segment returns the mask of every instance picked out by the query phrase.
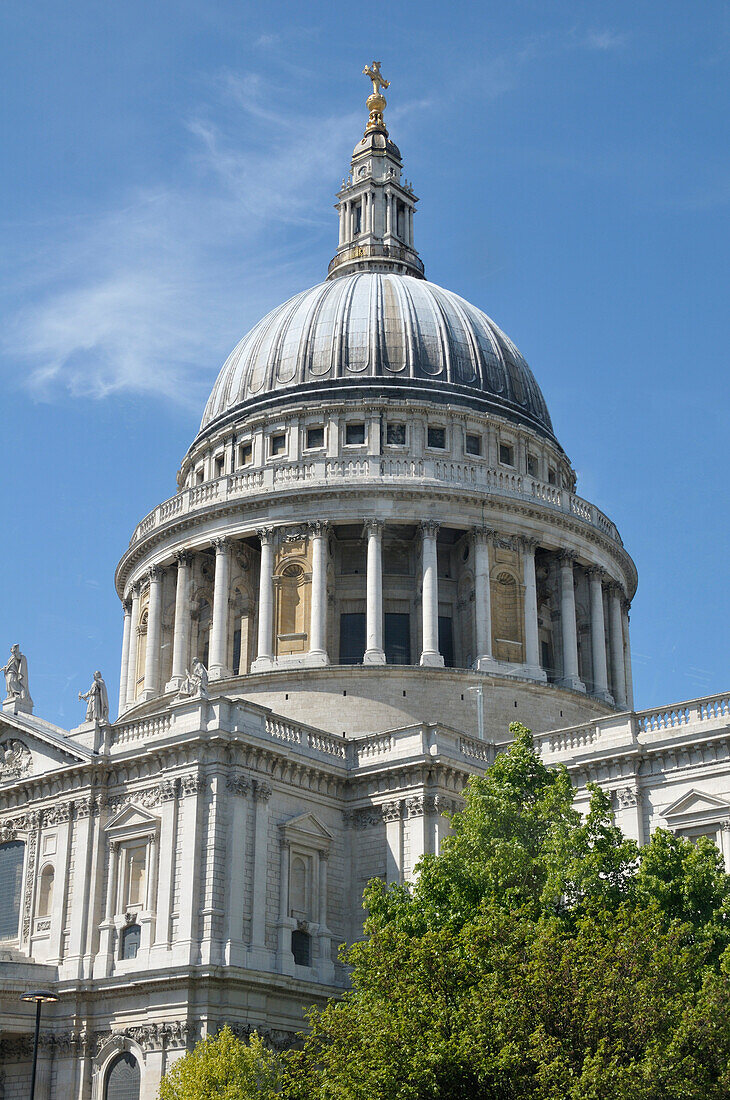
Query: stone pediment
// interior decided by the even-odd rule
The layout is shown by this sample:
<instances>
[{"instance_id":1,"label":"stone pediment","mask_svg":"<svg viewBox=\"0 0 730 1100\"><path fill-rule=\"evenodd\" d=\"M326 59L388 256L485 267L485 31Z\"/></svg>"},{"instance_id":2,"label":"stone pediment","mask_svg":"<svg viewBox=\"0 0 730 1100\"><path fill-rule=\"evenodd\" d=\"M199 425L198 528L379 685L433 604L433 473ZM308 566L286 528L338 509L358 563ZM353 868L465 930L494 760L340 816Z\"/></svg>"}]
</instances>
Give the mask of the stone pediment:
<instances>
[{"instance_id":1,"label":"stone pediment","mask_svg":"<svg viewBox=\"0 0 730 1100\"><path fill-rule=\"evenodd\" d=\"M105 830L111 839L123 839L141 836L146 836L156 831L159 826L159 818L142 807L132 804L125 807L110 820L106 826Z\"/></svg>"},{"instance_id":2,"label":"stone pediment","mask_svg":"<svg viewBox=\"0 0 730 1100\"><path fill-rule=\"evenodd\" d=\"M287 840L295 840L300 844L307 844L318 849L329 848L333 838L331 833L318 819L313 813L305 813L296 816L281 824L280 828Z\"/></svg>"},{"instance_id":3,"label":"stone pediment","mask_svg":"<svg viewBox=\"0 0 730 1100\"><path fill-rule=\"evenodd\" d=\"M29 715L4 712L0 714L0 784L11 783L78 764L82 764L94 758L95 754L71 741L63 730Z\"/></svg>"},{"instance_id":4,"label":"stone pediment","mask_svg":"<svg viewBox=\"0 0 730 1100\"><path fill-rule=\"evenodd\" d=\"M686 822L691 819L716 819L720 816L730 816L730 803L723 799L703 791L692 789L679 798L662 812L662 816L671 823Z\"/></svg>"}]
</instances>

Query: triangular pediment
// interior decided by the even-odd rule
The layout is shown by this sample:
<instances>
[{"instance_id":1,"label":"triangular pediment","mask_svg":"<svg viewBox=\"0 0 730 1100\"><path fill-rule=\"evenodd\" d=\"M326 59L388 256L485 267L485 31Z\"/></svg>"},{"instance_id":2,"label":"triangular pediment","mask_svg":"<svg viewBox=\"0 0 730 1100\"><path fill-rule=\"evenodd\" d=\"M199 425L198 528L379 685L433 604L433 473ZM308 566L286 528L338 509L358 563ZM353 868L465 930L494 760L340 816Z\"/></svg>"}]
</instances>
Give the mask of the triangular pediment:
<instances>
[{"instance_id":1,"label":"triangular pediment","mask_svg":"<svg viewBox=\"0 0 730 1100\"><path fill-rule=\"evenodd\" d=\"M312 842L324 843L329 844L332 840L332 834L319 820L314 814L307 812L292 818L282 824L281 829L286 833L296 834L300 840L308 839Z\"/></svg>"},{"instance_id":2,"label":"triangular pediment","mask_svg":"<svg viewBox=\"0 0 730 1100\"><path fill-rule=\"evenodd\" d=\"M69 740L62 729L29 715L0 712L0 784L13 783L38 775L86 762L94 758L95 754Z\"/></svg>"},{"instance_id":3,"label":"triangular pediment","mask_svg":"<svg viewBox=\"0 0 730 1100\"><path fill-rule=\"evenodd\" d=\"M693 789L683 795L663 811L662 815L665 819L674 821L678 819L697 818L730 814L730 803L723 799L703 791Z\"/></svg>"},{"instance_id":4,"label":"triangular pediment","mask_svg":"<svg viewBox=\"0 0 730 1100\"><path fill-rule=\"evenodd\" d=\"M159 818L149 812L144 808L134 804L130 804L117 813L109 822L106 827L106 832L112 835L142 835L155 831L159 825Z\"/></svg>"}]
</instances>

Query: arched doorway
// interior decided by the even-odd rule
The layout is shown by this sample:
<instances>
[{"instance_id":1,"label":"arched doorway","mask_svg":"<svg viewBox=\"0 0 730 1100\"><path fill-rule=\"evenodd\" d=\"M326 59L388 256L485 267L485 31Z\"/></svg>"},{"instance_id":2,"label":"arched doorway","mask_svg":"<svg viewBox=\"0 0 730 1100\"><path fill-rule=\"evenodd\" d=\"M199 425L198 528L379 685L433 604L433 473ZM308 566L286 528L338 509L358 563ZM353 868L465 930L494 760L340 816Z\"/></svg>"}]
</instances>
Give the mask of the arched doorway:
<instances>
[{"instance_id":1,"label":"arched doorway","mask_svg":"<svg viewBox=\"0 0 730 1100\"><path fill-rule=\"evenodd\" d=\"M122 1052L113 1059L107 1073L104 1094L104 1100L139 1100L140 1094L140 1068L136 1059L130 1052Z\"/></svg>"}]
</instances>

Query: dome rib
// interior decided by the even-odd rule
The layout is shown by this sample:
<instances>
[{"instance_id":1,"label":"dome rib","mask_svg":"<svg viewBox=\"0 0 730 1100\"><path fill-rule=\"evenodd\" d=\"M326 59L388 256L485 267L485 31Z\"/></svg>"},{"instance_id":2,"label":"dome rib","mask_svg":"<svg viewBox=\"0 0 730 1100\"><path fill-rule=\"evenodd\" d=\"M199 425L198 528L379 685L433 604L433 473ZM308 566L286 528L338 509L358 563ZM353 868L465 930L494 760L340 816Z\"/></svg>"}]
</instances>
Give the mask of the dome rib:
<instances>
[{"instance_id":1,"label":"dome rib","mask_svg":"<svg viewBox=\"0 0 730 1100\"><path fill-rule=\"evenodd\" d=\"M212 390L201 422L200 433L255 408L286 404L288 400L335 399L363 386L398 387L426 399L480 406L526 424L555 440L546 402L530 368L514 344L487 315L461 297L437 285L406 275L370 271L341 276L299 293L269 313L242 339L227 359Z\"/></svg>"}]
</instances>

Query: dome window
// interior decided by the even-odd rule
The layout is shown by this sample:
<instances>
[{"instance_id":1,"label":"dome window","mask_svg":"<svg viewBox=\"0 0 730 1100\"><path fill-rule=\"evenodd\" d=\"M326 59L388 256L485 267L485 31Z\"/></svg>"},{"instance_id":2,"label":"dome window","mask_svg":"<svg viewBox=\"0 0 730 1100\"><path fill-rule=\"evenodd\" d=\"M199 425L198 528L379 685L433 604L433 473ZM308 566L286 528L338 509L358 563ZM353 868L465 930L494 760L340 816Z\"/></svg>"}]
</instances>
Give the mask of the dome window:
<instances>
[{"instance_id":1,"label":"dome window","mask_svg":"<svg viewBox=\"0 0 730 1100\"><path fill-rule=\"evenodd\" d=\"M499 447L499 459L501 464L513 467L514 465L514 447L510 444L500 442Z\"/></svg>"},{"instance_id":2,"label":"dome window","mask_svg":"<svg viewBox=\"0 0 730 1100\"><path fill-rule=\"evenodd\" d=\"M470 455L477 456L481 455L482 451L482 441L480 435L467 433L466 436L466 453Z\"/></svg>"},{"instance_id":3,"label":"dome window","mask_svg":"<svg viewBox=\"0 0 730 1100\"><path fill-rule=\"evenodd\" d=\"M389 422L386 427L386 444L390 446L405 446L406 442L406 425L403 423L391 423Z\"/></svg>"},{"instance_id":4,"label":"dome window","mask_svg":"<svg viewBox=\"0 0 730 1100\"><path fill-rule=\"evenodd\" d=\"M553 485L557 485L557 477L556 470L552 467L548 467L548 480L549 484Z\"/></svg>"},{"instance_id":5,"label":"dome window","mask_svg":"<svg viewBox=\"0 0 730 1100\"><path fill-rule=\"evenodd\" d=\"M306 438L306 449L316 449L324 447L324 429L321 425L317 427L312 427L307 429Z\"/></svg>"},{"instance_id":6,"label":"dome window","mask_svg":"<svg viewBox=\"0 0 730 1100\"><path fill-rule=\"evenodd\" d=\"M286 452L286 434L282 432L283 433L276 433L270 437L270 452L271 456L276 457L284 455Z\"/></svg>"},{"instance_id":7,"label":"dome window","mask_svg":"<svg viewBox=\"0 0 730 1100\"><path fill-rule=\"evenodd\" d=\"M429 448L445 450L446 446L446 435L445 428L441 427L429 426L427 436Z\"/></svg>"},{"instance_id":8,"label":"dome window","mask_svg":"<svg viewBox=\"0 0 730 1100\"><path fill-rule=\"evenodd\" d=\"M365 441L365 423L348 423L346 426L346 445L364 445Z\"/></svg>"},{"instance_id":9,"label":"dome window","mask_svg":"<svg viewBox=\"0 0 730 1100\"><path fill-rule=\"evenodd\" d=\"M241 444L239 448L239 465L243 466L251 464L253 460L253 446L251 442Z\"/></svg>"},{"instance_id":10,"label":"dome window","mask_svg":"<svg viewBox=\"0 0 730 1100\"><path fill-rule=\"evenodd\" d=\"M538 477L538 464L536 456L528 452L527 457L527 472L529 476Z\"/></svg>"},{"instance_id":11,"label":"dome window","mask_svg":"<svg viewBox=\"0 0 730 1100\"><path fill-rule=\"evenodd\" d=\"M222 476L224 472L225 458L222 453L214 457L214 476L217 478Z\"/></svg>"}]
</instances>

